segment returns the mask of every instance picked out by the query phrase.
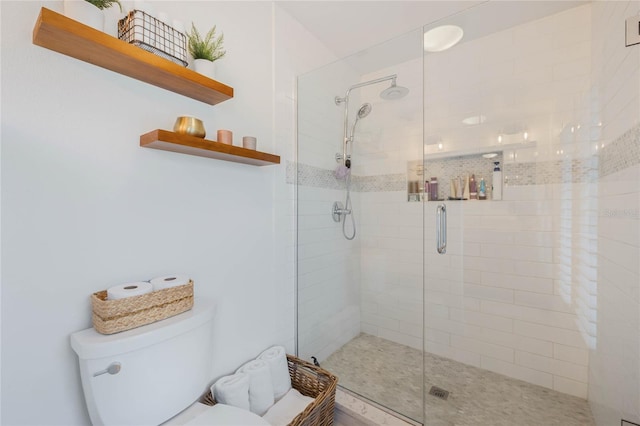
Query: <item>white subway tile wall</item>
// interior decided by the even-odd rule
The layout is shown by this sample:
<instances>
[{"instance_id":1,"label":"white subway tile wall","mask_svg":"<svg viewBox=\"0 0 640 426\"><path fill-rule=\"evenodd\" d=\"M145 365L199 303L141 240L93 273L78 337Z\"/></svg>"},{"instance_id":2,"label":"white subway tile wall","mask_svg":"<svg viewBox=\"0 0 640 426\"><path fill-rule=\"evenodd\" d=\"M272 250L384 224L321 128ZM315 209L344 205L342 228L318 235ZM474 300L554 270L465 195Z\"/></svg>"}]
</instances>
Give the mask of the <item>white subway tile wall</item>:
<instances>
[{"instance_id":1,"label":"white subway tile wall","mask_svg":"<svg viewBox=\"0 0 640 426\"><path fill-rule=\"evenodd\" d=\"M596 290L587 307L595 318L595 336L589 349L589 402L598 425L620 424L620 419L640 423L640 293L640 51L640 46L625 47L624 30L626 18L640 15L640 1L593 2L592 33L592 89L593 107L591 123L594 128L591 144L599 153L600 178L598 186L597 229ZM571 381L560 386L574 386Z\"/></svg>"},{"instance_id":2,"label":"white subway tile wall","mask_svg":"<svg viewBox=\"0 0 640 426\"><path fill-rule=\"evenodd\" d=\"M358 80L358 75L343 63L338 62L298 77L298 148L295 156L290 157L286 163L285 179L289 187L297 187L297 314L298 355L308 361L312 355L321 361L361 332L361 325L359 284L360 278L359 252L360 238L348 242L343 236L341 226L332 220L331 207L334 201L345 202L345 181L335 178L333 172L336 166L335 154L341 152L343 108L336 106L332 99ZM358 214L357 194L353 194L354 211Z\"/></svg>"},{"instance_id":3,"label":"white subway tile wall","mask_svg":"<svg viewBox=\"0 0 640 426\"><path fill-rule=\"evenodd\" d=\"M403 243L406 249L424 239L424 345L427 351L584 398L587 394L587 370L589 331L594 319L588 316L588 302L595 277L576 263L593 264L595 237L593 200L597 192L585 190L597 181L598 167L592 153L578 155L566 147L585 145L586 132L564 131L558 120L587 114L589 104L590 6L583 6L459 46L425 64L425 131L462 127L458 118L452 123L450 115L462 104L470 111L491 110L494 100L488 94L505 92L516 87L521 97L513 101L531 102L530 116L543 114L551 122L537 132L537 155L520 151L505 154L503 169L506 183L503 201L448 202L448 245L445 257L435 251L435 203L401 203L404 192L360 193L361 221L373 224L363 229L367 244L362 243L362 288L377 296L375 308L363 320L368 332L403 343L401 336L417 330L423 320L418 310L414 318L396 302L402 285L415 287L414 297L420 297L420 275L410 278L400 275L406 264L385 265L383 261L393 259L399 246L390 247L383 243L398 236L399 224L416 226ZM463 174L474 168L460 156L450 159L427 160L424 167L426 177ZM358 172L363 175L385 174L400 171L392 161L386 168L364 157ZM401 131L392 116L383 123L365 123L374 141L381 127L388 134ZM413 63L408 63L395 68L400 77ZM369 283L365 266L372 268L376 280ZM561 142L565 155L556 155L555 145ZM378 213L393 206L391 216ZM563 103L566 96L572 99L568 106ZM448 195L448 179L442 185ZM482 159L490 169L493 161ZM398 158L391 150L386 157ZM399 315L408 317L400 324ZM455 147L463 150L468 144Z\"/></svg>"}]
</instances>

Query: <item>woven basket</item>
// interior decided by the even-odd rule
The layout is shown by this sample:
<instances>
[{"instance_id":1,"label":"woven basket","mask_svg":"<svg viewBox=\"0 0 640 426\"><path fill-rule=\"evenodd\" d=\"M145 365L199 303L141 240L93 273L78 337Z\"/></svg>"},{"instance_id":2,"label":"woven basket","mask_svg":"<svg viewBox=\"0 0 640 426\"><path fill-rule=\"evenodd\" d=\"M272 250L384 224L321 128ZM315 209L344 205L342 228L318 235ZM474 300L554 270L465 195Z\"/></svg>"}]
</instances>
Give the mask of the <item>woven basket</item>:
<instances>
[{"instance_id":1,"label":"woven basket","mask_svg":"<svg viewBox=\"0 0 640 426\"><path fill-rule=\"evenodd\" d=\"M143 295L114 300L107 300L107 291L105 290L94 293L91 297L93 314L92 313L93 327L101 334L112 334L148 324L185 312L193 307L193 281L190 280L188 284L151 292Z\"/></svg>"},{"instance_id":2,"label":"woven basket","mask_svg":"<svg viewBox=\"0 0 640 426\"><path fill-rule=\"evenodd\" d=\"M337 377L325 370L291 355L287 355L288 366L292 387L304 395L315 399L305 410L293 419L287 426L328 426L333 425L335 398L335 395L338 379ZM213 406L217 403L209 391L202 401L205 404Z\"/></svg>"}]
</instances>

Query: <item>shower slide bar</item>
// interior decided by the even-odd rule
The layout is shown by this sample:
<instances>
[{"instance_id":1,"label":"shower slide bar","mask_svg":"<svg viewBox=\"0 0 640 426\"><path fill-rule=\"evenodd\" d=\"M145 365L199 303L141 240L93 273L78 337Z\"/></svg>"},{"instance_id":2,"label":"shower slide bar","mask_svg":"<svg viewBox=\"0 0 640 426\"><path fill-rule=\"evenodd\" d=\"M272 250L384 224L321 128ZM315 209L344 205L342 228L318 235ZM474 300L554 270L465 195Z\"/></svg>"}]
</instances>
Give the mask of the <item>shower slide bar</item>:
<instances>
[{"instance_id":1,"label":"shower slide bar","mask_svg":"<svg viewBox=\"0 0 640 426\"><path fill-rule=\"evenodd\" d=\"M445 254L447 245L447 213L445 204L439 204L436 209L436 249L439 254Z\"/></svg>"}]
</instances>

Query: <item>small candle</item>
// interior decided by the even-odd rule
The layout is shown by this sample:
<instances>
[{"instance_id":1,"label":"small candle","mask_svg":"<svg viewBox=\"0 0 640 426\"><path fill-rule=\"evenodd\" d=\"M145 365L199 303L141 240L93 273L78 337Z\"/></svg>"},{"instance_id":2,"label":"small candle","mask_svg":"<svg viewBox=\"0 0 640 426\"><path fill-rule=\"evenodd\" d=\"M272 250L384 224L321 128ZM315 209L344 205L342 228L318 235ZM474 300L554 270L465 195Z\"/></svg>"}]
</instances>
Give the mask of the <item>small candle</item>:
<instances>
[{"instance_id":1,"label":"small candle","mask_svg":"<svg viewBox=\"0 0 640 426\"><path fill-rule=\"evenodd\" d=\"M221 143L232 145L233 143L233 136L232 131L228 130L218 130L217 133L217 141Z\"/></svg>"},{"instance_id":2,"label":"small candle","mask_svg":"<svg viewBox=\"0 0 640 426\"><path fill-rule=\"evenodd\" d=\"M243 147L247 149L256 150L257 141L256 137L247 136L243 136Z\"/></svg>"}]
</instances>

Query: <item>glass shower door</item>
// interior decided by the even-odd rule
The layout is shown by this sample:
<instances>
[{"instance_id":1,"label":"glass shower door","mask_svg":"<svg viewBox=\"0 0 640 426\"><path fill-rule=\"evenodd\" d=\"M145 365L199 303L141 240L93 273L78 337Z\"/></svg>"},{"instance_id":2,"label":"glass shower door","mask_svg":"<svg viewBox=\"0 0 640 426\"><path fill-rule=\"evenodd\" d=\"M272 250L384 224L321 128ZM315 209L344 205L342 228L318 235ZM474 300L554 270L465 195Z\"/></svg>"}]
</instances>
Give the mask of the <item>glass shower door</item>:
<instances>
[{"instance_id":1,"label":"glass shower door","mask_svg":"<svg viewBox=\"0 0 640 426\"><path fill-rule=\"evenodd\" d=\"M299 77L298 82L298 159L297 163L298 243L298 353L304 359L315 359L324 367L338 376L340 389L365 398L376 406L421 423L423 414L423 300L422 207L417 192L407 194L407 164L412 161L420 162L422 151L422 32L418 30ZM332 215L335 202L342 203L342 214ZM347 191L345 173L350 174L349 204L346 200ZM349 161L350 169L345 170L345 160Z\"/></svg>"},{"instance_id":2,"label":"glass shower door","mask_svg":"<svg viewBox=\"0 0 640 426\"><path fill-rule=\"evenodd\" d=\"M502 20L499 27L483 32L472 26L486 15L508 16L522 6L516 2L488 2L425 28L425 33L439 25L457 25L466 31L462 41L448 50L424 53L424 118L425 122L424 167L425 179L438 181L437 201L425 201L425 424L592 424L587 399L589 347L594 329L589 305L593 303L595 280L593 272L595 163L589 140L589 109L590 89L589 46L590 4L558 10L559 3L540 4L550 8L533 21ZM439 253L436 245L440 206L446 205L447 229L446 253ZM568 33L562 30L576 25L585 30Z\"/></svg>"}]
</instances>

